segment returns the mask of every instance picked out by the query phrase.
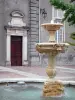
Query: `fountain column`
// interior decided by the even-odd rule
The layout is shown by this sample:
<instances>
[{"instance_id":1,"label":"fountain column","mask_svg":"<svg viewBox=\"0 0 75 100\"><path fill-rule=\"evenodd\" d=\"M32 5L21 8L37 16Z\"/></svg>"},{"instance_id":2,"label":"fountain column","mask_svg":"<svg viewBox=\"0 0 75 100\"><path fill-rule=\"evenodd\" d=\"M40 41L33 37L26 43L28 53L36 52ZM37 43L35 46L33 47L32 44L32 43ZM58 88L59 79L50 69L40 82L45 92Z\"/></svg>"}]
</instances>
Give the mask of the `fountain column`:
<instances>
[{"instance_id":1,"label":"fountain column","mask_svg":"<svg viewBox=\"0 0 75 100\"><path fill-rule=\"evenodd\" d=\"M57 56L52 53L51 53L49 54L48 55L48 67L46 68L46 72L48 76L51 80L52 77L53 79L56 74L55 63L55 56Z\"/></svg>"},{"instance_id":2,"label":"fountain column","mask_svg":"<svg viewBox=\"0 0 75 100\"><path fill-rule=\"evenodd\" d=\"M53 31L49 31L50 37L49 38L49 42L55 42L55 30L51 30Z\"/></svg>"}]
</instances>

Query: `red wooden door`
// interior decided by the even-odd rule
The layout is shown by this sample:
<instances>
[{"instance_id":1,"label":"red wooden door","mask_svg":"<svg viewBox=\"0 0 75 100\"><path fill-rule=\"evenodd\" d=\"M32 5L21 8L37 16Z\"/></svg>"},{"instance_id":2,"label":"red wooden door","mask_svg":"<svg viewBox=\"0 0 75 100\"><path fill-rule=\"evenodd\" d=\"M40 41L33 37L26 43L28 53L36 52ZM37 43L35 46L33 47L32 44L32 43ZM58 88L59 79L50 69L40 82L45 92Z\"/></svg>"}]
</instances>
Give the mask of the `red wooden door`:
<instances>
[{"instance_id":1,"label":"red wooden door","mask_svg":"<svg viewBox=\"0 0 75 100\"><path fill-rule=\"evenodd\" d=\"M22 37L20 36L11 36L11 66L22 66Z\"/></svg>"}]
</instances>

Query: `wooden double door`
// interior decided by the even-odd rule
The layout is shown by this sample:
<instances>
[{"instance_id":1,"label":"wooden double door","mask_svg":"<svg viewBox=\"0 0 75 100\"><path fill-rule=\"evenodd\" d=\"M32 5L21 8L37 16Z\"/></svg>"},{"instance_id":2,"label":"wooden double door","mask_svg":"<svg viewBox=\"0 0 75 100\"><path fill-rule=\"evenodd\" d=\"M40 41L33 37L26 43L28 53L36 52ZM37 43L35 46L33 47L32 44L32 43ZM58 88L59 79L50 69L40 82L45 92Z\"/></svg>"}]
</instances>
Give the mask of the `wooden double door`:
<instances>
[{"instance_id":1,"label":"wooden double door","mask_svg":"<svg viewBox=\"0 0 75 100\"><path fill-rule=\"evenodd\" d=\"M11 36L11 66L22 66L22 37L20 36Z\"/></svg>"}]
</instances>

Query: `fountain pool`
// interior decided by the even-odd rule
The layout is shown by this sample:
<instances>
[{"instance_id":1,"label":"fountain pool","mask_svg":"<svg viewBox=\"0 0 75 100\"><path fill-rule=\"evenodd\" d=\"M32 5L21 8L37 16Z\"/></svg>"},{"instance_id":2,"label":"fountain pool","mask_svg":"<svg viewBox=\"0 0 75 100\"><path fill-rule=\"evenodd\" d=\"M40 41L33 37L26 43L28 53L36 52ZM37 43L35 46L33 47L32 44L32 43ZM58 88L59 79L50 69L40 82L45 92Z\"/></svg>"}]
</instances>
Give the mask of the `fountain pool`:
<instances>
[{"instance_id":1,"label":"fountain pool","mask_svg":"<svg viewBox=\"0 0 75 100\"><path fill-rule=\"evenodd\" d=\"M42 94L43 82L28 82L24 84L10 83L5 83L5 85L1 85L4 83L1 83L0 88L0 100L75 100L75 86L69 85L65 85L65 91L63 96L59 97L43 97Z\"/></svg>"}]
</instances>

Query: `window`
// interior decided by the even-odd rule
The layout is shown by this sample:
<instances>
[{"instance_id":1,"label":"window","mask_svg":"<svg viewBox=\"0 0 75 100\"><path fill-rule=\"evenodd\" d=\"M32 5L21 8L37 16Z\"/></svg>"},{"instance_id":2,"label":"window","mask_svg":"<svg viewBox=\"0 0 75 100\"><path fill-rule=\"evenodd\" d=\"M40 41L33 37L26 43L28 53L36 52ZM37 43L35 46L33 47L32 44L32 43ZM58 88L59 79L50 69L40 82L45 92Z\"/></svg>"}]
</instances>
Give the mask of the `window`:
<instances>
[{"instance_id":1,"label":"window","mask_svg":"<svg viewBox=\"0 0 75 100\"><path fill-rule=\"evenodd\" d=\"M64 12L60 10L58 10L53 7L52 8L52 19L53 19L55 23L59 23L57 22L61 23L63 16ZM64 26L60 28L61 29L57 31L56 34L56 40L58 43L66 41L65 40L65 24L64 22Z\"/></svg>"}]
</instances>

